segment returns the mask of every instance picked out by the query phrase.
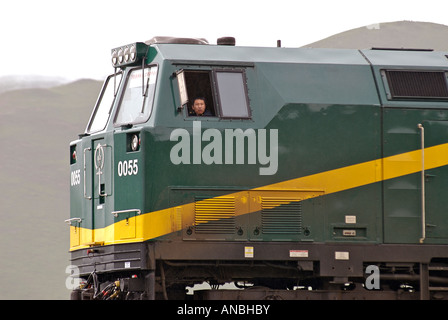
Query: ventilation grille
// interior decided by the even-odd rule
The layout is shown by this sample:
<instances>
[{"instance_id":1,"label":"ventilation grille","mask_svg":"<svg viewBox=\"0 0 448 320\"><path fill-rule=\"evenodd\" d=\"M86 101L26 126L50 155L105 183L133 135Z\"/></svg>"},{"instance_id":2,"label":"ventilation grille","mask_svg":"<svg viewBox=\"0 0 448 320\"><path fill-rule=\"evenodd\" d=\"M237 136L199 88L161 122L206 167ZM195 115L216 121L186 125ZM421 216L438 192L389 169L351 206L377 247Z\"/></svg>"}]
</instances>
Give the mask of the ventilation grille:
<instances>
[{"instance_id":1,"label":"ventilation grille","mask_svg":"<svg viewBox=\"0 0 448 320\"><path fill-rule=\"evenodd\" d=\"M301 215L301 203L299 199L293 198L278 198L262 197L262 230L263 234L297 234L301 233L302 218Z\"/></svg>"},{"instance_id":2,"label":"ventilation grille","mask_svg":"<svg viewBox=\"0 0 448 320\"><path fill-rule=\"evenodd\" d=\"M392 70L388 70L383 72L385 72L390 91L390 95L392 99L448 99L448 90L445 71L414 71Z\"/></svg>"},{"instance_id":3,"label":"ventilation grille","mask_svg":"<svg viewBox=\"0 0 448 320\"><path fill-rule=\"evenodd\" d=\"M195 229L196 233L231 234L235 233L235 201L234 197L228 197L210 198L208 199L196 197L195 208Z\"/></svg>"}]
</instances>

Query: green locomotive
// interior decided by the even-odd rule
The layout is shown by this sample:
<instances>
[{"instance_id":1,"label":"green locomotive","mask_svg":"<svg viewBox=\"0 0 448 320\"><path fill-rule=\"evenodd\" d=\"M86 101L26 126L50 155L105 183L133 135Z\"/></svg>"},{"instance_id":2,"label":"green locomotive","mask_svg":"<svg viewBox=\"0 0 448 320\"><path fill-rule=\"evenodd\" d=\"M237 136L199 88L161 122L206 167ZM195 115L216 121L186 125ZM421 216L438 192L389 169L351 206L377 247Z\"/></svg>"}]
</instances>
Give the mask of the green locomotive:
<instances>
[{"instance_id":1,"label":"green locomotive","mask_svg":"<svg viewBox=\"0 0 448 320\"><path fill-rule=\"evenodd\" d=\"M156 37L145 43L135 43L112 50L113 74L106 80L85 132L70 144L71 195L69 220L71 263L85 281L71 293L74 299L124 298L133 299L186 299L185 288L207 282L215 289L225 283L236 283L230 290L195 290L196 299L262 299L268 297L287 299L378 299L423 299L448 297L448 225L447 221L448 191L448 61L446 53L427 50L401 50L387 49L353 50L244 47L235 46L231 38L220 39L217 45L210 45L203 39L167 38Z\"/></svg>"}]
</instances>

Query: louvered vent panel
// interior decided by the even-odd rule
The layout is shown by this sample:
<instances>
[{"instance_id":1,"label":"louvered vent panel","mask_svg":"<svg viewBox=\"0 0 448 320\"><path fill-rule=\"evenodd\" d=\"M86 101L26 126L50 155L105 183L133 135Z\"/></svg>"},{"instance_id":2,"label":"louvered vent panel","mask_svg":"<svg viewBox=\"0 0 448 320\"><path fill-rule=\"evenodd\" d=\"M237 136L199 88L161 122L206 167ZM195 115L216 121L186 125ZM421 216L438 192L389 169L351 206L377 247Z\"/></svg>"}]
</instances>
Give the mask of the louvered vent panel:
<instances>
[{"instance_id":1,"label":"louvered vent panel","mask_svg":"<svg viewBox=\"0 0 448 320\"><path fill-rule=\"evenodd\" d=\"M209 198L211 199L196 198L195 207L195 227L196 233L231 234L235 233L235 201L234 197L221 197L219 198Z\"/></svg>"},{"instance_id":2,"label":"louvered vent panel","mask_svg":"<svg viewBox=\"0 0 448 320\"><path fill-rule=\"evenodd\" d=\"M394 99L406 98L409 99L415 98L442 99L448 99L448 90L446 76L445 72L441 71L414 71L392 70L386 70L386 74L391 96Z\"/></svg>"},{"instance_id":3,"label":"louvered vent panel","mask_svg":"<svg viewBox=\"0 0 448 320\"><path fill-rule=\"evenodd\" d=\"M286 198L262 197L262 230L263 234L294 234L301 233L302 218L301 215L301 203L299 199L293 198Z\"/></svg>"}]
</instances>

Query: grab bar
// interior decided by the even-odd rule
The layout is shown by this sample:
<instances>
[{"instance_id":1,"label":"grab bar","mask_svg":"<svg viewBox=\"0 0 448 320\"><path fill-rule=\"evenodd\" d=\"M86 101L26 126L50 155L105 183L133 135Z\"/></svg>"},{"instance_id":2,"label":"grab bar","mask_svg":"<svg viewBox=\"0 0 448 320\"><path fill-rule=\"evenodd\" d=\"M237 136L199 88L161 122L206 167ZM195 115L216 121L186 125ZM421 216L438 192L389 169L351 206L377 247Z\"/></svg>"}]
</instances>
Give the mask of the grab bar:
<instances>
[{"instance_id":1,"label":"grab bar","mask_svg":"<svg viewBox=\"0 0 448 320\"><path fill-rule=\"evenodd\" d=\"M418 127L421 133L421 160L422 164L421 177L421 199L422 231L422 236L420 239L420 243L424 243L426 236L426 220L425 199L425 155L424 151L425 147L425 143L424 128L422 124L418 124Z\"/></svg>"},{"instance_id":2,"label":"grab bar","mask_svg":"<svg viewBox=\"0 0 448 320\"><path fill-rule=\"evenodd\" d=\"M87 196L86 189L86 151L90 151L91 149L90 147L83 149L83 163L84 161L83 169L84 183L83 181L84 187L84 198L90 200L93 198L91 196Z\"/></svg>"},{"instance_id":3,"label":"grab bar","mask_svg":"<svg viewBox=\"0 0 448 320\"><path fill-rule=\"evenodd\" d=\"M67 219L64 221L70 225L72 225L73 220L74 221L79 223L83 220L80 218L69 218L71 219Z\"/></svg>"},{"instance_id":4,"label":"grab bar","mask_svg":"<svg viewBox=\"0 0 448 320\"><path fill-rule=\"evenodd\" d=\"M141 210L139 209L127 209L129 210L126 210L114 211L110 213L112 214L116 217L118 217L119 214L126 213L135 212L139 215L141 214Z\"/></svg>"}]
</instances>

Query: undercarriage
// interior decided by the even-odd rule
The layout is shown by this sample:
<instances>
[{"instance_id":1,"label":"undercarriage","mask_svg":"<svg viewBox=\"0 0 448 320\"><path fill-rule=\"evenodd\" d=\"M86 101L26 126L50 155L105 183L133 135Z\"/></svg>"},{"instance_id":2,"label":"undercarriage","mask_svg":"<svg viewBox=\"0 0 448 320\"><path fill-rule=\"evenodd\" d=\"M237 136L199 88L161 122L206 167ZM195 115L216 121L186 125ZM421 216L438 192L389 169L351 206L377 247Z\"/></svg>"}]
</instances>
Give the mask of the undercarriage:
<instances>
[{"instance_id":1,"label":"undercarriage","mask_svg":"<svg viewBox=\"0 0 448 320\"><path fill-rule=\"evenodd\" d=\"M448 258L444 256L444 246L392 245L343 245L313 244L300 247L309 256L280 258L280 252L292 244L258 244L254 250L264 249L258 258L234 259L236 243L214 243L228 254L221 256L229 259L214 259L213 254L206 260L203 254L204 246L209 244L188 243L190 249L177 257L184 258L189 255L190 259L174 259L177 250L170 249L169 243L146 243L148 244L102 247L83 255L82 252L75 253L71 261L80 268L80 287L73 291L71 299L133 299L164 300L341 300L349 299L370 300L409 300L448 299ZM339 257L333 252L344 252Z\"/></svg>"}]
</instances>

